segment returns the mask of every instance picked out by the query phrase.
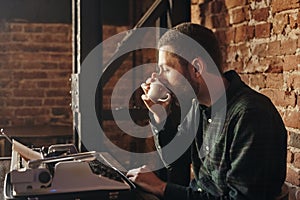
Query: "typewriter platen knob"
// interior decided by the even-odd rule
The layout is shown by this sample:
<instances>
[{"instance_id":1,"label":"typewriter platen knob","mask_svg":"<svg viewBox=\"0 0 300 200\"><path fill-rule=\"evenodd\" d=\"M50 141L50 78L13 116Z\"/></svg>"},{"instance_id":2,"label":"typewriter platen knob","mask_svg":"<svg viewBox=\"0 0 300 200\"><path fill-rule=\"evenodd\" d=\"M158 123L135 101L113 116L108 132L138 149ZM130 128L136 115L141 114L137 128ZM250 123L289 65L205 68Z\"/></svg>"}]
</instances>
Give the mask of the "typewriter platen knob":
<instances>
[{"instance_id":1,"label":"typewriter platen knob","mask_svg":"<svg viewBox=\"0 0 300 200\"><path fill-rule=\"evenodd\" d=\"M51 176L50 172L48 171L41 171L38 176L38 179L40 183L46 184L50 182L52 177Z\"/></svg>"}]
</instances>

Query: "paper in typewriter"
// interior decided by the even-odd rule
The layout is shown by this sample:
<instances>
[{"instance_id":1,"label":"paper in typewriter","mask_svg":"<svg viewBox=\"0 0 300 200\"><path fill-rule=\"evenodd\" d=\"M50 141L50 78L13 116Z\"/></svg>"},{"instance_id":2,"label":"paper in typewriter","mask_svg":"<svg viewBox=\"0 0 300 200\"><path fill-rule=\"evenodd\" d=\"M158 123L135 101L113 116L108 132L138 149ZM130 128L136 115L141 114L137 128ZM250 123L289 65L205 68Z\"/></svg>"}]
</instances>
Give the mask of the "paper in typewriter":
<instances>
[{"instance_id":1,"label":"paper in typewriter","mask_svg":"<svg viewBox=\"0 0 300 200\"><path fill-rule=\"evenodd\" d=\"M43 158L41 154L40 153L33 150L24 145L19 142L15 140L11 141L13 142L12 146L12 150L18 152L22 157L24 159L27 161L29 160L33 160L42 159Z\"/></svg>"}]
</instances>

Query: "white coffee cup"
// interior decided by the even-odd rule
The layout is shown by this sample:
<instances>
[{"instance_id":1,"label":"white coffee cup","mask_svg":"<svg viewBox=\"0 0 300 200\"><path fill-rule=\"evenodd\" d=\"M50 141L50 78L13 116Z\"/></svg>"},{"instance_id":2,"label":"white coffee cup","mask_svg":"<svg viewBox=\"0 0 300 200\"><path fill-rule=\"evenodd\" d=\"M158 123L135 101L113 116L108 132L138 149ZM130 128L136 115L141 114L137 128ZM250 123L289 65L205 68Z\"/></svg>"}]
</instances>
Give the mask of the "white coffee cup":
<instances>
[{"instance_id":1,"label":"white coffee cup","mask_svg":"<svg viewBox=\"0 0 300 200\"><path fill-rule=\"evenodd\" d=\"M147 94L146 94L152 102L156 103L161 102L167 102L171 97L171 95L169 89L157 79L154 79L154 81L150 83L150 88Z\"/></svg>"}]
</instances>

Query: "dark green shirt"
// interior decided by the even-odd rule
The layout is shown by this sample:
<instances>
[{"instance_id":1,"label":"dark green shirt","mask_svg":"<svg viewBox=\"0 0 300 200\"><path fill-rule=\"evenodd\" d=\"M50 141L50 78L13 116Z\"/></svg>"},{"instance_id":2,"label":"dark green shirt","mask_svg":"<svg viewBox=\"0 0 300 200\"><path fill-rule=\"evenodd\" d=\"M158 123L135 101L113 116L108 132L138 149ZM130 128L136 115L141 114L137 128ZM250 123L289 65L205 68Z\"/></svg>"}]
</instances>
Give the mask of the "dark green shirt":
<instances>
[{"instance_id":1,"label":"dark green shirt","mask_svg":"<svg viewBox=\"0 0 300 200\"><path fill-rule=\"evenodd\" d=\"M170 128L170 120L167 120L165 127L160 132L153 125L154 137L157 148L166 166L178 174L172 175L180 177L189 176L189 174L180 173L180 165L186 167L188 162L192 161L193 170L195 178L188 188L168 181L164 196L164 200L184 200L188 199L192 200L209 199L273 199L280 193L282 184L284 183L286 172L286 164L287 136L285 127L281 118L275 107L269 99L263 95L258 93L243 83L238 75L233 71L225 72L225 76L231 84L226 91L226 105L222 102L217 101L212 107L205 107L194 102L188 115L189 119L189 123L183 123L179 125L177 129ZM183 141L185 137L197 134L187 152L179 160L173 163L168 163L168 153L164 153L161 147L164 140L169 140L178 137ZM194 114L194 110L199 110L199 116ZM196 133L193 126L198 126Z\"/></svg>"}]
</instances>

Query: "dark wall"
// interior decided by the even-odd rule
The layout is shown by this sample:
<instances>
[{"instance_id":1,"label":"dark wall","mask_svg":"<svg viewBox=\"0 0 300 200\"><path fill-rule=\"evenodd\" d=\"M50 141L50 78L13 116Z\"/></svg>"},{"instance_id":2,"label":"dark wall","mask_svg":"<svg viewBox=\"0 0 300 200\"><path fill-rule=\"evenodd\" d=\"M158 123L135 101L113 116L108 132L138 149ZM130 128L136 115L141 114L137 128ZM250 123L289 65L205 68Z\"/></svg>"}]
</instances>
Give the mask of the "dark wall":
<instances>
[{"instance_id":1,"label":"dark wall","mask_svg":"<svg viewBox=\"0 0 300 200\"><path fill-rule=\"evenodd\" d=\"M7 21L14 20L24 20L29 22L44 23L42 22L53 23L71 23L72 19L71 14L71 0L0 0L0 19L9 20Z\"/></svg>"},{"instance_id":2,"label":"dark wall","mask_svg":"<svg viewBox=\"0 0 300 200\"><path fill-rule=\"evenodd\" d=\"M129 25L130 21L129 23L130 13L129 14L130 7L130 0L102 0L102 9L103 13L102 15L104 24L124 25Z\"/></svg>"}]
</instances>

